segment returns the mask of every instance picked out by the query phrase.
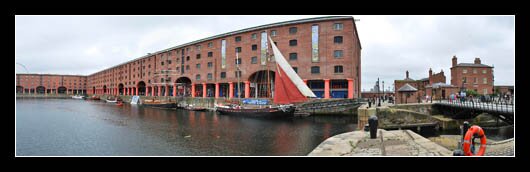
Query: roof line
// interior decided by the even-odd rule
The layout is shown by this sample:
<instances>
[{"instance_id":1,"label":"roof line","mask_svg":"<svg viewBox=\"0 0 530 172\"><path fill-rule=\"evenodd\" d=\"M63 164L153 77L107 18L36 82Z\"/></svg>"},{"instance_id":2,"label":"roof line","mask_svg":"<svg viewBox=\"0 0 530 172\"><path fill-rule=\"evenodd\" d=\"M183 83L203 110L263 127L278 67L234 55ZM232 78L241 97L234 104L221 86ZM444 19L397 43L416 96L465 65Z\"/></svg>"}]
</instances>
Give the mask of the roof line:
<instances>
[{"instance_id":1,"label":"roof line","mask_svg":"<svg viewBox=\"0 0 530 172\"><path fill-rule=\"evenodd\" d=\"M137 60L141 59L158 54L158 53L165 52L176 49L191 45L202 42L219 38L233 35L252 31L257 30L280 26L287 25L305 23L311 22L322 21L342 19L349 19L353 20L354 27L356 34L355 34L359 43L360 47L360 42L354 19L352 16L326 16L324 17L309 18L303 19L293 20L280 22L269 24L262 25L234 31L212 36L194 41L179 45L168 48L145 55L125 62L109 67L97 72L88 75L86 76L90 76L109 69Z\"/></svg>"}]
</instances>

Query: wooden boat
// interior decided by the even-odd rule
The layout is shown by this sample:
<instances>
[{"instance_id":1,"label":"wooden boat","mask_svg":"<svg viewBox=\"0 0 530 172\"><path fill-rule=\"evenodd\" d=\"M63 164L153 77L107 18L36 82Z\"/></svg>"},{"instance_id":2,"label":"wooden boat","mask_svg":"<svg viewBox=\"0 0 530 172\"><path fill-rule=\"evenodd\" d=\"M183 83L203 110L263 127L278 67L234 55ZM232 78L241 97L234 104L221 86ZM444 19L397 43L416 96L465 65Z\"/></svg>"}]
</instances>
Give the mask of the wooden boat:
<instances>
[{"instance_id":1,"label":"wooden boat","mask_svg":"<svg viewBox=\"0 0 530 172\"><path fill-rule=\"evenodd\" d=\"M296 108L293 103L308 101L308 97L317 97L308 87L289 64L276 46L273 40L269 37L270 44L274 54L274 59L276 63L275 81L274 84L275 91L273 100L274 106L272 105L262 108L246 108L238 105L224 106L216 106L216 111L224 115L233 115L255 117L293 117ZM237 52L236 57L237 59Z\"/></svg>"},{"instance_id":2,"label":"wooden boat","mask_svg":"<svg viewBox=\"0 0 530 172\"><path fill-rule=\"evenodd\" d=\"M176 109L177 107L177 103L175 102L171 102L156 100L143 100L145 101L141 104L144 106L157 108L172 109Z\"/></svg>"},{"instance_id":3,"label":"wooden boat","mask_svg":"<svg viewBox=\"0 0 530 172\"><path fill-rule=\"evenodd\" d=\"M190 105L190 106L183 107L185 108L183 109L194 111L206 111L207 109L208 108L200 107L195 107Z\"/></svg>"}]
</instances>

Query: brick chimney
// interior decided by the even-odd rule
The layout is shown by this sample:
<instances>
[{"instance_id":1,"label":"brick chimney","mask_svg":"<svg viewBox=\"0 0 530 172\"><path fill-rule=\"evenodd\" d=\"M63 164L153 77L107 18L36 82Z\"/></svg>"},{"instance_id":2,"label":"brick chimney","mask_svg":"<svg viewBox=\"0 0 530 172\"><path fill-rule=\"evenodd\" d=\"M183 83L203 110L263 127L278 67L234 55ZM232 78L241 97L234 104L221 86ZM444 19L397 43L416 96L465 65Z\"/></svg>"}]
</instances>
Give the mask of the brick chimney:
<instances>
[{"instance_id":1,"label":"brick chimney","mask_svg":"<svg viewBox=\"0 0 530 172\"><path fill-rule=\"evenodd\" d=\"M474 63L475 64L481 64L481 62L480 58L476 57L478 58L475 58Z\"/></svg>"},{"instance_id":2,"label":"brick chimney","mask_svg":"<svg viewBox=\"0 0 530 172\"><path fill-rule=\"evenodd\" d=\"M455 54L452 59L452 67L455 67L457 64L457 58Z\"/></svg>"}]
</instances>

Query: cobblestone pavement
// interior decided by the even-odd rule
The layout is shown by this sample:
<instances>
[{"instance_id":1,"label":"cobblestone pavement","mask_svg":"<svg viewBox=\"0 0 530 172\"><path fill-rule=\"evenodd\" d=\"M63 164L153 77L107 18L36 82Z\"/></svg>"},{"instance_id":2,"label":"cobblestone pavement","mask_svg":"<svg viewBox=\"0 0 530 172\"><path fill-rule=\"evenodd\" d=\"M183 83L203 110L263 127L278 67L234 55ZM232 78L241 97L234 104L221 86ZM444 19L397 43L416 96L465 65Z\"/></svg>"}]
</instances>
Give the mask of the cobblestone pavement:
<instances>
[{"instance_id":1,"label":"cobblestone pavement","mask_svg":"<svg viewBox=\"0 0 530 172\"><path fill-rule=\"evenodd\" d=\"M515 154L514 149L515 143L513 138L511 139L510 139L498 142L495 142L491 144L487 144L486 152L485 155L488 156L514 156Z\"/></svg>"}]
</instances>

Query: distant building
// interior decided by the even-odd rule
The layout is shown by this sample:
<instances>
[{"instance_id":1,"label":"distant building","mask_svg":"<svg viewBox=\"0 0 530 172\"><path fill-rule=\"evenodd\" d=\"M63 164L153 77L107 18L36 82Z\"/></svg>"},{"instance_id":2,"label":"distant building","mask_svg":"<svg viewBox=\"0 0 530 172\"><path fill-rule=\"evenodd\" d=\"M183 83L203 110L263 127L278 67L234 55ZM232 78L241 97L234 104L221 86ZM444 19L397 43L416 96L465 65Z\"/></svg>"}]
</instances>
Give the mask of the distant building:
<instances>
[{"instance_id":1,"label":"distant building","mask_svg":"<svg viewBox=\"0 0 530 172\"><path fill-rule=\"evenodd\" d=\"M435 98L447 98L450 94L458 92L458 87L451 85L445 84L446 80L443 70L438 73L433 73L432 69L429 69L429 76L426 78L415 80L409 77L409 73L407 70L405 79L401 80L395 80L394 82L396 101L397 104L408 103L417 103L421 102L426 99L426 96L432 97L434 94Z\"/></svg>"},{"instance_id":2,"label":"distant building","mask_svg":"<svg viewBox=\"0 0 530 172\"><path fill-rule=\"evenodd\" d=\"M512 86L507 85L501 86L503 85L497 85L499 86L494 86L495 89L495 93L502 95L514 95L514 88L513 84Z\"/></svg>"},{"instance_id":3,"label":"distant building","mask_svg":"<svg viewBox=\"0 0 530 172\"><path fill-rule=\"evenodd\" d=\"M451 75L451 84L456 86L464 90L473 90L480 94L492 94L494 90L493 89L493 68L494 67L482 64L480 58L475 58L474 63L457 63L457 57L453 56L452 60Z\"/></svg>"},{"instance_id":4,"label":"distant building","mask_svg":"<svg viewBox=\"0 0 530 172\"><path fill-rule=\"evenodd\" d=\"M70 75L48 74L16 74L16 93L29 94L86 94L87 78L86 76L78 75Z\"/></svg>"}]
</instances>

